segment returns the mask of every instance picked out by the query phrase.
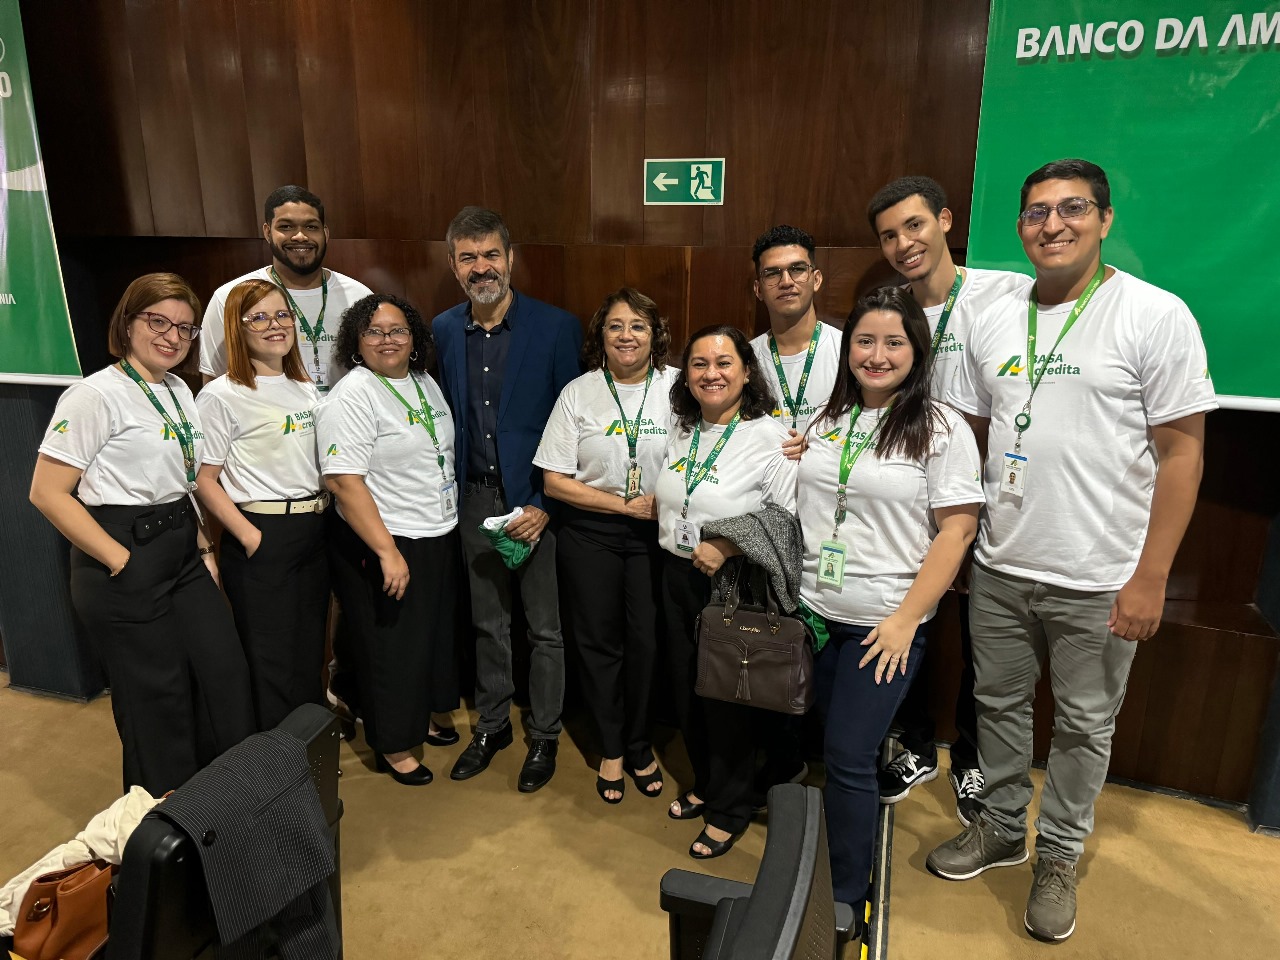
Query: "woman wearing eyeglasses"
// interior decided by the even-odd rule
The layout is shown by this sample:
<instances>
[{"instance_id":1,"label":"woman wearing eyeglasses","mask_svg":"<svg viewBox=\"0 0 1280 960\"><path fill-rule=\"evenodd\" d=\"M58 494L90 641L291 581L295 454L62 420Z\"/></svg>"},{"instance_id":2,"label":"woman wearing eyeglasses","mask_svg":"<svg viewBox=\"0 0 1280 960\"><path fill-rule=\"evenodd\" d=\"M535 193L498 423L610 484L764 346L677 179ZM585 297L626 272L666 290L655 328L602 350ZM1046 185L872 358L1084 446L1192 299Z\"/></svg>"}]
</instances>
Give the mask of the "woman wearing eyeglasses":
<instances>
[{"instance_id":1,"label":"woman wearing eyeglasses","mask_svg":"<svg viewBox=\"0 0 1280 960\"><path fill-rule=\"evenodd\" d=\"M108 348L120 361L68 388L61 396L40 449L29 499L72 544L71 591L73 606L107 669L114 717L123 748L124 789L138 784L156 797L179 786L211 760L255 731L248 671L229 610L215 582L217 567L191 501L205 438L194 398L185 383L171 371L184 362L198 333L199 300L187 283L175 274L161 273L140 276L126 290L109 321Z\"/></svg>"},{"instance_id":2,"label":"woman wearing eyeglasses","mask_svg":"<svg viewBox=\"0 0 1280 960\"><path fill-rule=\"evenodd\" d=\"M434 775L409 752L424 743L446 745L458 742L456 730L436 723L433 713L448 714L459 702L453 650L460 554L457 526L458 489L454 469L454 426L445 397L426 369L434 354L430 330L417 310L398 297L374 294L360 299L344 313L334 348L334 363L350 369L316 409L322 472L338 503L329 542L335 589L353 636L366 740L375 752L377 767L404 785L426 785Z\"/></svg>"},{"instance_id":3,"label":"woman wearing eyeglasses","mask_svg":"<svg viewBox=\"0 0 1280 960\"><path fill-rule=\"evenodd\" d=\"M253 278L230 289L225 302L224 327L228 372L206 384L196 400L207 437L198 480L200 500L222 524L221 573L250 670L257 721L262 729L271 729L304 702L324 702L321 681L329 590L323 513L330 500L319 473L313 412L320 395L301 363L294 318L281 289L268 281Z\"/></svg>"}]
</instances>

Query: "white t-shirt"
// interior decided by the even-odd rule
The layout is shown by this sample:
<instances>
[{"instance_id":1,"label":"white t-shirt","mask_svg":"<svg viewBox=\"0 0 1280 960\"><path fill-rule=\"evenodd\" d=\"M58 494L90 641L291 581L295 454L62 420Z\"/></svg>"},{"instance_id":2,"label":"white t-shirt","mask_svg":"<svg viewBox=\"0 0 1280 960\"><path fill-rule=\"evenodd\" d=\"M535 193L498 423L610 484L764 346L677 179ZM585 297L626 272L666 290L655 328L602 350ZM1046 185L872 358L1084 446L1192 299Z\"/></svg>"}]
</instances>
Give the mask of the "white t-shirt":
<instances>
[{"instance_id":1,"label":"white t-shirt","mask_svg":"<svg viewBox=\"0 0 1280 960\"><path fill-rule=\"evenodd\" d=\"M621 415L601 369L590 371L566 385L558 399L549 418L533 462L538 467L571 476L590 487L619 496L625 495L630 454ZM646 384L614 384L628 420L633 423L644 399L637 445L637 460L641 470L641 494L652 495L666 452L671 417L669 393L678 371L671 366L655 371L646 396Z\"/></svg>"},{"instance_id":2,"label":"white t-shirt","mask_svg":"<svg viewBox=\"0 0 1280 960\"><path fill-rule=\"evenodd\" d=\"M328 295L320 336L318 365L313 345L300 319L294 323L303 365L322 394L326 393L345 372L343 367L332 365L331 352L343 314L350 305L372 292L366 285L335 271L326 271L328 278ZM226 373L227 367L224 328L224 313L227 296L236 285L247 280L255 279L272 280L269 267L263 267L223 284L212 295L205 311L200 339L200 371L208 376L216 377ZM314 332L324 299L324 290L320 287L307 290L288 290Z\"/></svg>"},{"instance_id":3,"label":"white t-shirt","mask_svg":"<svg viewBox=\"0 0 1280 960\"><path fill-rule=\"evenodd\" d=\"M782 455L781 445L788 435L786 428L773 419L759 418L739 422L708 473L695 489L690 500L687 520L698 530L709 521L735 517L758 511L767 503L791 512L795 510L795 483L797 463ZM677 529L685 496L685 473L692 432L685 433L675 426L669 438L664 465L656 484L660 546L677 556L690 557L690 553L676 549ZM725 427L704 422L700 423L699 466L708 458Z\"/></svg>"},{"instance_id":4,"label":"white t-shirt","mask_svg":"<svg viewBox=\"0 0 1280 960\"><path fill-rule=\"evenodd\" d=\"M355 366L316 407L318 438L322 472L326 475L343 474L362 475L389 533L412 538L443 536L456 527L459 492L455 480L454 424L442 391L430 376L422 372L388 382L417 410L419 402L413 379L419 383L430 406L440 448L445 457L443 476L430 435L420 422L411 422L405 406L366 367ZM445 484L453 484L450 494L453 510L445 510Z\"/></svg>"},{"instance_id":5,"label":"white t-shirt","mask_svg":"<svg viewBox=\"0 0 1280 960\"><path fill-rule=\"evenodd\" d=\"M979 562L997 571L1076 590L1096 592L1117 590L1132 576L1145 541L1157 466L1151 427L1218 407L1201 336L1195 319L1181 299L1118 269L1099 289L1053 355L1033 402L1030 428L1024 433L1021 452L1027 458L1024 497L1001 491L1003 456L1015 448L1015 420L1029 394L1026 364L1028 290L1002 298L972 334L948 391L948 400L960 410L991 419L984 481L986 500L975 556ZM1053 346L1074 302L1038 310L1037 352L1042 357Z\"/></svg>"},{"instance_id":6,"label":"white t-shirt","mask_svg":"<svg viewBox=\"0 0 1280 960\"><path fill-rule=\"evenodd\" d=\"M152 505L172 502L189 492L180 441L137 384L114 364L67 388L61 395L39 452L84 470L78 489L78 498L87 505ZM195 399L186 384L174 374L165 374L165 384L172 388L173 396L164 384L150 384L153 393L175 424L181 425L174 398L194 430L196 469L201 461L205 438Z\"/></svg>"},{"instance_id":7,"label":"white t-shirt","mask_svg":"<svg viewBox=\"0 0 1280 960\"><path fill-rule=\"evenodd\" d=\"M828 400L834 386L840 362L839 353L842 331L818 320L819 339L803 398L799 401L795 429L804 434L812 417ZM771 415L787 428L792 428L792 416L786 405L769 346L767 332L751 340L751 347L777 402ZM794 355L780 355L781 363L794 401L807 357L807 344L805 351Z\"/></svg>"},{"instance_id":8,"label":"white t-shirt","mask_svg":"<svg viewBox=\"0 0 1280 960\"><path fill-rule=\"evenodd\" d=\"M324 488L318 467L314 409L319 399L315 384L291 380L285 376L258 376L256 390L234 383L225 374L206 385L196 399L207 436L203 462L223 465L219 480L233 503L266 500L304 499Z\"/></svg>"},{"instance_id":9,"label":"white t-shirt","mask_svg":"<svg viewBox=\"0 0 1280 960\"><path fill-rule=\"evenodd\" d=\"M1030 277L1016 272L975 268L964 268L965 277L934 359L930 386L932 398L942 400L972 330L982 323L984 314L995 302L1005 295L1024 291L1032 282ZM931 339L936 333L945 302L923 309L929 324Z\"/></svg>"},{"instance_id":10,"label":"white t-shirt","mask_svg":"<svg viewBox=\"0 0 1280 960\"><path fill-rule=\"evenodd\" d=\"M847 414L838 421L819 420L810 434L810 444L799 465L797 508L806 546L801 591L803 602L822 616L846 623L874 626L897 610L910 588L938 531L932 510L983 501L979 455L972 431L959 413L940 403L935 406L941 420L924 461L908 459L900 452L882 459L875 455L878 438L871 441L852 467L846 488L846 516L839 528L838 541L847 547L844 574L840 588L818 582L820 544L832 538L841 455L849 427ZM885 409L862 411L854 427L854 445L875 428Z\"/></svg>"}]
</instances>

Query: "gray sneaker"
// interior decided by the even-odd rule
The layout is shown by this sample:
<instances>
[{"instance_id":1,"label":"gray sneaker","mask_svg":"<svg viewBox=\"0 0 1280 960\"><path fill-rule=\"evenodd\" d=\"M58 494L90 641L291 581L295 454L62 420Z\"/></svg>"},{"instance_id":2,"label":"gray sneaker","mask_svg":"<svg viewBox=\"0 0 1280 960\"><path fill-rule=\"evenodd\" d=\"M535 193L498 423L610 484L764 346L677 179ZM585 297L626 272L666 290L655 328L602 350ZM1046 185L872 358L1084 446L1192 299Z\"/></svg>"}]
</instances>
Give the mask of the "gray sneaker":
<instances>
[{"instance_id":1,"label":"gray sneaker","mask_svg":"<svg viewBox=\"0 0 1280 960\"><path fill-rule=\"evenodd\" d=\"M1024 837L1013 841L1007 841L1001 838L992 824L979 812L968 827L958 836L934 849L927 857L926 864L933 873L945 879L958 881L972 878L991 868L1018 865L1027 861L1029 856Z\"/></svg>"},{"instance_id":2,"label":"gray sneaker","mask_svg":"<svg viewBox=\"0 0 1280 960\"><path fill-rule=\"evenodd\" d=\"M1067 861L1040 857L1037 862L1024 920L1027 931L1035 938L1048 942L1058 942L1066 939L1074 932L1076 921L1076 895L1077 881L1075 864Z\"/></svg>"}]
</instances>

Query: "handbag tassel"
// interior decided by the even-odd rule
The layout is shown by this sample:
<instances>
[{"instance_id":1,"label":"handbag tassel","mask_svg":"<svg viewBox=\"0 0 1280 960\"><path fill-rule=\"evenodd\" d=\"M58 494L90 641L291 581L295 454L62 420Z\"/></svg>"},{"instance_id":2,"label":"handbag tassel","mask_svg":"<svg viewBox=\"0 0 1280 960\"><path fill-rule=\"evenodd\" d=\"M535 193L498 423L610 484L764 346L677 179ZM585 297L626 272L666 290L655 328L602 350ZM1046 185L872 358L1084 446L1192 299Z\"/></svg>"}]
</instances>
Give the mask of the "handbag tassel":
<instances>
[{"instance_id":1,"label":"handbag tassel","mask_svg":"<svg viewBox=\"0 0 1280 960\"><path fill-rule=\"evenodd\" d=\"M740 660L740 671L735 696L738 700L749 701L751 696L750 691L748 668L749 660L744 658Z\"/></svg>"}]
</instances>

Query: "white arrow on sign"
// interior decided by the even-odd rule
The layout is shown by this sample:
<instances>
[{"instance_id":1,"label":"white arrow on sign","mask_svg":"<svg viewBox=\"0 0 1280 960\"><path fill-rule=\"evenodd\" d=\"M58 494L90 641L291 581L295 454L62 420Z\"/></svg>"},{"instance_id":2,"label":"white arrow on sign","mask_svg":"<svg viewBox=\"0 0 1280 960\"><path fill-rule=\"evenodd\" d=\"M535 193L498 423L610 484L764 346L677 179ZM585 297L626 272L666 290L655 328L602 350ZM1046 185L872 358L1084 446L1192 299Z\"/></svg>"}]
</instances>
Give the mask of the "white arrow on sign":
<instances>
[{"instance_id":1,"label":"white arrow on sign","mask_svg":"<svg viewBox=\"0 0 1280 960\"><path fill-rule=\"evenodd\" d=\"M654 184L660 191L665 192L668 186L673 186L681 182L676 178L667 176L663 171L653 181Z\"/></svg>"}]
</instances>

